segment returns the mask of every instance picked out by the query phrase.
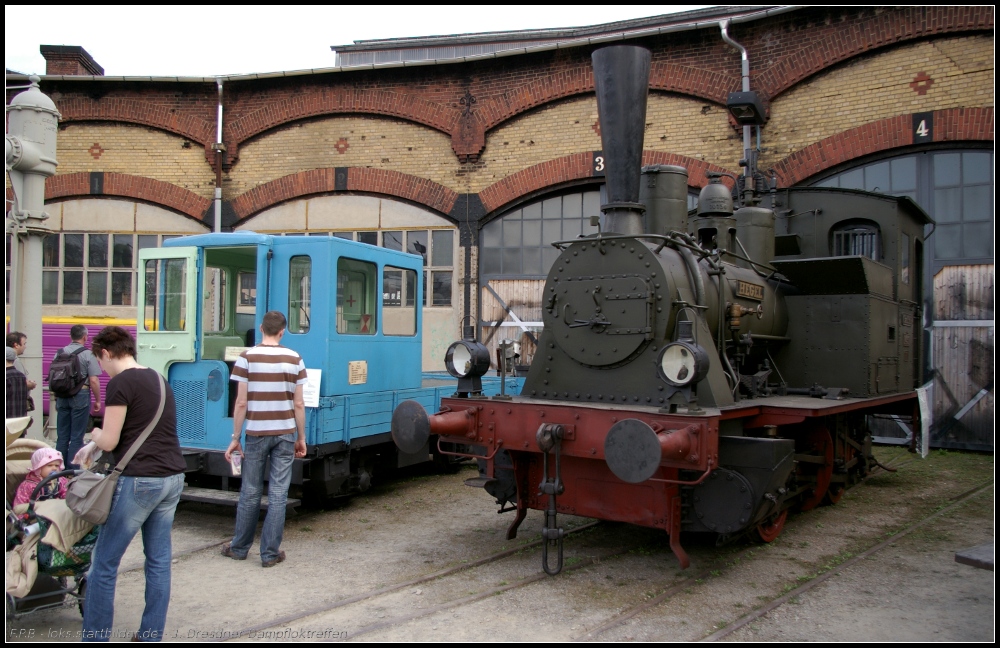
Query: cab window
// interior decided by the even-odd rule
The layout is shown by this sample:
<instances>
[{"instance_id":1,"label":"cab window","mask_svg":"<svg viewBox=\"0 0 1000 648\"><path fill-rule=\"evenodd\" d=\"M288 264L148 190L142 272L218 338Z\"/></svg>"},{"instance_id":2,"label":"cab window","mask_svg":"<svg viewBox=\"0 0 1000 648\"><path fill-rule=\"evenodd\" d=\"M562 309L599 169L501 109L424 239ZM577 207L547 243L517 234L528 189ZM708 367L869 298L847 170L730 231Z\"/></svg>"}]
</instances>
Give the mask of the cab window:
<instances>
[{"instance_id":1,"label":"cab window","mask_svg":"<svg viewBox=\"0 0 1000 648\"><path fill-rule=\"evenodd\" d=\"M288 332L301 334L309 331L310 327L311 305L311 259L307 256L295 256L290 259L289 274Z\"/></svg>"},{"instance_id":2,"label":"cab window","mask_svg":"<svg viewBox=\"0 0 1000 648\"><path fill-rule=\"evenodd\" d=\"M376 309L377 271L375 264L352 259L342 258L337 261L337 297L336 316L338 333L352 335L374 335L376 331L375 313Z\"/></svg>"}]
</instances>

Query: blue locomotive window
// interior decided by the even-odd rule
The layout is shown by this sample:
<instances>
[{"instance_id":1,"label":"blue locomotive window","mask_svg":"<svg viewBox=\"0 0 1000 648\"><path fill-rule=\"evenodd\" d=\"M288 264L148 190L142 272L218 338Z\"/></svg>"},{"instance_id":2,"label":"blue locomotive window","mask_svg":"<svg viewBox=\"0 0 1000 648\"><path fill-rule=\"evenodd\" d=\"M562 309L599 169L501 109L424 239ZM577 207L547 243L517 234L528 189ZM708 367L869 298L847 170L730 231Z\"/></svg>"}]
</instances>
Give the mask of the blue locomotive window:
<instances>
[{"instance_id":1,"label":"blue locomotive window","mask_svg":"<svg viewBox=\"0 0 1000 648\"><path fill-rule=\"evenodd\" d=\"M288 333L301 333L309 332L310 326L311 304L311 259L307 256L295 256L290 259L289 265L288 318Z\"/></svg>"},{"instance_id":2,"label":"blue locomotive window","mask_svg":"<svg viewBox=\"0 0 1000 648\"><path fill-rule=\"evenodd\" d=\"M340 258L337 267L337 331L342 334L363 335L374 335L376 331L375 310L376 306L377 270L375 264L352 259Z\"/></svg>"},{"instance_id":3,"label":"blue locomotive window","mask_svg":"<svg viewBox=\"0 0 1000 648\"><path fill-rule=\"evenodd\" d=\"M383 314L382 331L384 335L397 336L412 336L416 334L417 313L415 296L416 284L416 272L409 270L388 266L383 269Z\"/></svg>"}]
</instances>

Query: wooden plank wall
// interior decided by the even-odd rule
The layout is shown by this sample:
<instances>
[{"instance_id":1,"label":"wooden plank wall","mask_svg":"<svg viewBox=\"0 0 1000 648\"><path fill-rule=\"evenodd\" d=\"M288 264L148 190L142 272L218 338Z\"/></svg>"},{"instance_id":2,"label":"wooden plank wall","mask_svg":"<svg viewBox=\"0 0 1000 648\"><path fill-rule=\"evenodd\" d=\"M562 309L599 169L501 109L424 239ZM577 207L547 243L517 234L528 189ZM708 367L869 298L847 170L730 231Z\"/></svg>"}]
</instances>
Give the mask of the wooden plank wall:
<instances>
[{"instance_id":1,"label":"wooden plank wall","mask_svg":"<svg viewBox=\"0 0 1000 648\"><path fill-rule=\"evenodd\" d=\"M934 325L931 335L931 364L934 370L932 445L947 447L995 447L994 378L994 265L989 265L945 267L934 279ZM988 393L957 422L953 417L983 389ZM947 322L977 320L974 326L949 326Z\"/></svg>"},{"instance_id":2,"label":"wooden plank wall","mask_svg":"<svg viewBox=\"0 0 1000 648\"><path fill-rule=\"evenodd\" d=\"M544 287L545 280L519 279L521 280L492 280L487 283L523 322L538 322L542 321L541 297ZM535 345L520 327L503 326L499 328L487 344L495 364L497 342L502 339L513 339L521 344L521 357L518 364L530 364L535 352ZM503 307L484 285L480 291L481 317L484 322L502 320L513 323L513 318L506 315ZM485 342L490 335L492 328L484 325L480 332L480 339ZM537 338L541 332L541 327L529 328Z\"/></svg>"}]
</instances>

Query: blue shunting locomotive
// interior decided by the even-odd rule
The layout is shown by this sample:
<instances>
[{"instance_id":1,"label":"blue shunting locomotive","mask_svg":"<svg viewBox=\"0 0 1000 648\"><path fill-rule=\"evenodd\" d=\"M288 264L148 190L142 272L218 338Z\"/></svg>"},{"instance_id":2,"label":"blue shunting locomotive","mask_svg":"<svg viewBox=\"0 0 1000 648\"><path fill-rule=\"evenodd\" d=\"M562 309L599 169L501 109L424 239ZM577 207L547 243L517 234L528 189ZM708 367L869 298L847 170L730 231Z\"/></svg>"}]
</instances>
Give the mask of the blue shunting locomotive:
<instances>
[{"instance_id":1,"label":"blue shunting locomotive","mask_svg":"<svg viewBox=\"0 0 1000 648\"><path fill-rule=\"evenodd\" d=\"M188 482L227 487L231 468L222 455L232 435L235 389L228 378L241 351L256 343L264 313L276 309L287 315L288 329L281 343L301 354L311 378L306 387L306 458L295 460L292 484L319 498L345 497L368 489L373 472L431 461L446 469L453 459L438 453L434 441L412 453L399 451L390 438L390 416L398 403L414 399L430 411L438 410L441 398L455 393L455 379L446 374L422 372L422 259L418 256L333 237L279 236L242 232L198 235L165 241L163 248L141 250L139 258L144 280L139 282L137 326L138 361L161 372L169 380L178 404L178 432L188 466ZM500 378L485 378L483 388L486 394L500 393ZM505 391L517 393L519 379L506 377Z\"/></svg>"}]
</instances>

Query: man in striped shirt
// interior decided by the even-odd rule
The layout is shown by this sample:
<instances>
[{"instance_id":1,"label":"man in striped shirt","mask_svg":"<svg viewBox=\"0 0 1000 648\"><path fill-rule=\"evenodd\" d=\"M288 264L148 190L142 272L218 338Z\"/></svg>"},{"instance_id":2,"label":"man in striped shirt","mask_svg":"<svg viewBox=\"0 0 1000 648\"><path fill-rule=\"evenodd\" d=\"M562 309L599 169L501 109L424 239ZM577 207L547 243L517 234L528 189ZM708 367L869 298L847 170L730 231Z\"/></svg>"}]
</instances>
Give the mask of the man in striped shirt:
<instances>
[{"instance_id":1,"label":"man in striped shirt","mask_svg":"<svg viewBox=\"0 0 1000 648\"><path fill-rule=\"evenodd\" d=\"M242 483L233 540L223 546L222 555L244 561L253 542L258 517L266 462L270 459L270 472L268 478L268 508L260 539L260 555L263 567L271 567L285 560L285 552L279 549L282 538L287 497L294 457L306 456L304 388L307 376L303 361L296 352L280 345L287 324L285 316L279 310L265 313L261 327L262 339L260 344L242 353L235 364L231 378L237 385L232 441L225 453L226 460L231 462L233 454L242 454ZM246 424L245 453L240 444L244 420Z\"/></svg>"}]
</instances>

